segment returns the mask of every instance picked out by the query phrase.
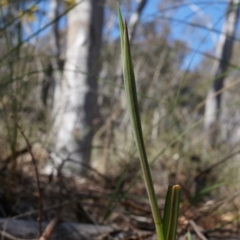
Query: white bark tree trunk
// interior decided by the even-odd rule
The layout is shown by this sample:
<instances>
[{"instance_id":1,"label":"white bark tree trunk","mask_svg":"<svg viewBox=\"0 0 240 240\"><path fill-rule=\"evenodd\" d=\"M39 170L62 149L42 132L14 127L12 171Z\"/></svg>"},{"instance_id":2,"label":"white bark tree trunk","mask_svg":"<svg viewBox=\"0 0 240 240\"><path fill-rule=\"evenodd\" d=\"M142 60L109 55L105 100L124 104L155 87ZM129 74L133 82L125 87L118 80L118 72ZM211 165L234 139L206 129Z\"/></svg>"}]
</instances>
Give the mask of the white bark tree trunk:
<instances>
[{"instance_id":1,"label":"white bark tree trunk","mask_svg":"<svg viewBox=\"0 0 240 240\"><path fill-rule=\"evenodd\" d=\"M55 124L54 128L55 134L55 150L58 157L56 158L58 163L68 158L72 160L63 168L70 172L82 173L84 171L83 164L89 164L91 153L91 144L95 128L99 119L97 103L97 82L99 67L99 58L102 38L103 18L103 6L104 0L76 0L76 6L67 14L68 24L66 54L66 59L63 77L60 82L56 83L54 101L54 107L53 111L55 120Z\"/></svg>"},{"instance_id":2,"label":"white bark tree trunk","mask_svg":"<svg viewBox=\"0 0 240 240\"><path fill-rule=\"evenodd\" d=\"M230 0L229 3L226 19L218 44L216 48L216 58L221 59L221 61L215 62L212 71L212 75L215 79L208 93L205 108L204 125L204 129L208 137L207 138L208 143L213 146L215 145L220 128L221 105L222 101L222 94L221 90L224 86L225 75L224 74L228 68L228 63L231 58L234 41L234 35L236 31L237 26L237 22L239 15L239 0Z\"/></svg>"}]
</instances>

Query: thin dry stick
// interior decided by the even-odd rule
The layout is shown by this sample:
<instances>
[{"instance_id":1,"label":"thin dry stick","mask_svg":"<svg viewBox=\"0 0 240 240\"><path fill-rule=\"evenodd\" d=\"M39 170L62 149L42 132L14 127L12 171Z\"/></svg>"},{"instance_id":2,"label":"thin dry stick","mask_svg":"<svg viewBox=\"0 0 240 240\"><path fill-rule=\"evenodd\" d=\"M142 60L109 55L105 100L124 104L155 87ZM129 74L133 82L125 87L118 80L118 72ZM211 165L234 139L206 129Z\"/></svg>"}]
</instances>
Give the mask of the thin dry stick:
<instances>
[{"instance_id":1,"label":"thin dry stick","mask_svg":"<svg viewBox=\"0 0 240 240\"><path fill-rule=\"evenodd\" d=\"M199 230L197 226L193 220L190 220L189 222L192 227L197 235L201 240L207 240L207 239Z\"/></svg>"},{"instance_id":2,"label":"thin dry stick","mask_svg":"<svg viewBox=\"0 0 240 240\"><path fill-rule=\"evenodd\" d=\"M50 222L45 229L42 235L39 239L40 240L48 240L52 234L57 225L60 220L60 219L58 216L56 217L50 221Z\"/></svg>"},{"instance_id":3,"label":"thin dry stick","mask_svg":"<svg viewBox=\"0 0 240 240\"><path fill-rule=\"evenodd\" d=\"M219 161L214 163L205 169L199 172L196 177L197 178L203 175L208 173L213 170L218 166L222 164L228 160L234 157L235 155L240 154L240 150L237 150L237 151L230 154Z\"/></svg>"},{"instance_id":4,"label":"thin dry stick","mask_svg":"<svg viewBox=\"0 0 240 240\"><path fill-rule=\"evenodd\" d=\"M14 122L16 126L19 130L25 141L27 145L28 151L30 153L34 167L36 177L38 193L38 220L39 232L39 236L41 236L42 232L42 198L41 188L40 186L39 175L35 158L34 157L31 148L31 146L23 130L20 125L19 125L15 119L13 119Z\"/></svg>"},{"instance_id":5,"label":"thin dry stick","mask_svg":"<svg viewBox=\"0 0 240 240\"><path fill-rule=\"evenodd\" d=\"M211 97L212 98L213 98L227 90L233 87L240 82L238 81L240 80L237 80L233 82L231 83L230 83L221 89L215 92ZM194 112L196 112L202 107L206 104L207 99L204 100L197 105L194 110Z\"/></svg>"},{"instance_id":6,"label":"thin dry stick","mask_svg":"<svg viewBox=\"0 0 240 240\"><path fill-rule=\"evenodd\" d=\"M17 238L14 236L4 231L0 230L0 235L7 238L7 239L14 240L38 240L36 239L23 239Z\"/></svg>"}]
</instances>

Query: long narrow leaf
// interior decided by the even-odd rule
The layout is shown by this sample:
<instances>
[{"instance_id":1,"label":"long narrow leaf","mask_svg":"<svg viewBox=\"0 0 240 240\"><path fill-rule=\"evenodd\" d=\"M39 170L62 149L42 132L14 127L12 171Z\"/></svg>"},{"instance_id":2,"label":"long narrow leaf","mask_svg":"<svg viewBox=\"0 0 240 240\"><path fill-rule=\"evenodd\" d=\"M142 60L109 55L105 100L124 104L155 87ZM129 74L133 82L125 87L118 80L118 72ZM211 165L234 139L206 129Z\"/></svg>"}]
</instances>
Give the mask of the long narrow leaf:
<instances>
[{"instance_id":1,"label":"long narrow leaf","mask_svg":"<svg viewBox=\"0 0 240 240\"><path fill-rule=\"evenodd\" d=\"M127 24L124 25L119 7L118 10L119 22L121 37L121 41L122 57L123 67L124 83L127 100L128 109L129 111L131 124L136 144L140 159L142 169L150 203L154 220L157 233L158 240L164 240L163 230L161 217L157 202L150 171L144 144L139 111L138 106L135 78L134 73L131 56L129 39L128 35Z\"/></svg>"},{"instance_id":2,"label":"long narrow leaf","mask_svg":"<svg viewBox=\"0 0 240 240\"><path fill-rule=\"evenodd\" d=\"M118 16L119 22L120 34L121 38L120 36L121 45L121 49L123 53L124 45L124 38L121 36L124 36L124 25L122 16L119 5L118 7ZM122 65L123 63L123 54L122 56Z\"/></svg>"},{"instance_id":3,"label":"long narrow leaf","mask_svg":"<svg viewBox=\"0 0 240 240\"><path fill-rule=\"evenodd\" d=\"M179 209L180 195L180 187L179 185L175 185L173 186L169 186L166 198L164 211L163 224L163 228L165 239L166 240L174 240L176 239L177 225Z\"/></svg>"}]
</instances>

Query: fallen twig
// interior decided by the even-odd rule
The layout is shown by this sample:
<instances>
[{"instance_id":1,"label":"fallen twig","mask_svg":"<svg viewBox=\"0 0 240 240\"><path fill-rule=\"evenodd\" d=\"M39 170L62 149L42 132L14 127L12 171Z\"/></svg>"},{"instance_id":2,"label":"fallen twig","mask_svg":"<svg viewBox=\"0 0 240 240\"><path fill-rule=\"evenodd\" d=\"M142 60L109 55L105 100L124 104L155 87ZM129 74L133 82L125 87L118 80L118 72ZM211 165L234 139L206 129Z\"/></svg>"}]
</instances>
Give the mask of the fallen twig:
<instances>
[{"instance_id":1,"label":"fallen twig","mask_svg":"<svg viewBox=\"0 0 240 240\"><path fill-rule=\"evenodd\" d=\"M59 217L55 217L55 218L51 220L51 221L47 226L42 234L42 236L38 239L41 240L48 240L52 234L57 225L60 220L60 218Z\"/></svg>"},{"instance_id":2,"label":"fallen twig","mask_svg":"<svg viewBox=\"0 0 240 240\"><path fill-rule=\"evenodd\" d=\"M4 231L0 230L0 235L7 238L11 240L27 240L25 239L23 239L17 238L10 234ZM36 240L38 239L26 239L28 240Z\"/></svg>"},{"instance_id":3,"label":"fallen twig","mask_svg":"<svg viewBox=\"0 0 240 240\"><path fill-rule=\"evenodd\" d=\"M202 240L207 240L207 239L199 230L197 226L193 220L190 220L189 223L192 227L198 237Z\"/></svg>"},{"instance_id":4,"label":"fallen twig","mask_svg":"<svg viewBox=\"0 0 240 240\"><path fill-rule=\"evenodd\" d=\"M62 240L71 239L71 240L96 239L101 234L105 234L110 233L117 230L114 226L96 226L93 224L82 224L70 222L61 222L56 226L54 222L57 220L53 220L53 222L48 225L46 222L42 222L42 226L45 228L46 226L46 230L49 234L51 229L56 229L52 233L51 240ZM39 240L46 240L49 235L44 235L45 238L38 238L38 223L34 221L21 220L9 219L4 219L0 218L0 231L2 231L15 237L15 239L12 238L11 240L18 240L29 239L33 240L35 238ZM47 230L47 226L50 226L48 228Z\"/></svg>"}]
</instances>

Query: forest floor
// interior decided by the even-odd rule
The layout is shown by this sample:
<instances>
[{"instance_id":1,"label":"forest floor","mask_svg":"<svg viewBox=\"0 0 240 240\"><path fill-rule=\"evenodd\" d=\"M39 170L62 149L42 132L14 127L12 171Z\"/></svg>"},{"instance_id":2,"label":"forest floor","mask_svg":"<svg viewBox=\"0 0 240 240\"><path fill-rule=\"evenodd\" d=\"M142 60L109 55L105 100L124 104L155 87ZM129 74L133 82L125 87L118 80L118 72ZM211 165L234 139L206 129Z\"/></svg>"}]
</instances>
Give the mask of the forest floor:
<instances>
[{"instance_id":1,"label":"forest floor","mask_svg":"<svg viewBox=\"0 0 240 240\"><path fill-rule=\"evenodd\" d=\"M103 175L94 170L90 170L88 176L84 177L75 176L67 177L60 174L57 176L42 174L39 170L39 189L34 166L31 161L26 162L22 165L13 164L9 157L1 161L0 168L0 215L1 239L11 239L15 240L24 239L29 239L29 234L24 235L23 231L18 232L7 228L8 221L13 220L25 220L26 222L35 222L39 227L38 219L48 223L53 219L58 219L58 224L52 228L54 234L56 226L61 223L88 224L84 227L95 226L97 230L94 234L89 231L83 236L78 238L74 237L62 238L57 235L53 236L49 239L151 239L155 239L154 226L145 188L143 181L139 181L131 189L129 179L135 177L134 172L138 172L134 168L128 171L121 181L121 176L117 176L110 178ZM220 212L219 207L226 203L226 201L209 199L200 201L195 203L190 200L184 186L182 186L182 198L179 216L178 235L178 239L240 239L240 226L239 213L230 211ZM160 208L163 209L165 192L160 188L156 188ZM31 235L31 239L36 239L38 235L37 231L35 236ZM111 228L102 229L101 226L108 226ZM44 239L48 239L47 235Z\"/></svg>"}]
</instances>

